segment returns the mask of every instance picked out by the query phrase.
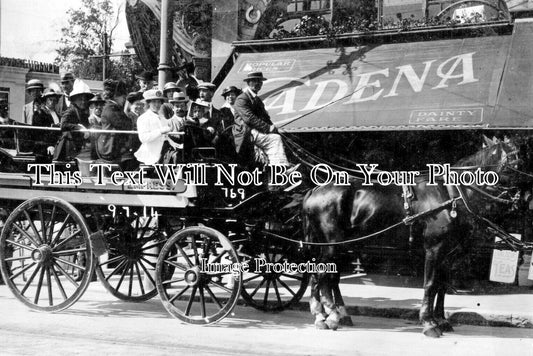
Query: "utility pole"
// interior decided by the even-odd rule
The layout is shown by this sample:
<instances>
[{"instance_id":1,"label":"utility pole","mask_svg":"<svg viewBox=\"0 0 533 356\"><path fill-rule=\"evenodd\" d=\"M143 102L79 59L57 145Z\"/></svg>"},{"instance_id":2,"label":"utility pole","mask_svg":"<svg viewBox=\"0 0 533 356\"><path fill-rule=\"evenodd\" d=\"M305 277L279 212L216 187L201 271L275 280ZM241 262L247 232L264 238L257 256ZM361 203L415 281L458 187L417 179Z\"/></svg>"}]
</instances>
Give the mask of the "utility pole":
<instances>
[{"instance_id":1,"label":"utility pole","mask_svg":"<svg viewBox=\"0 0 533 356\"><path fill-rule=\"evenodd\" d=\"M158 68L158 86L162 91L163 87L167 80L167 74L170 69L168 62L168 47L169 19L169 0L161 0L161 18L160 22L161 26L160 41L160 62Z\"/></svg>"}]
</instances>

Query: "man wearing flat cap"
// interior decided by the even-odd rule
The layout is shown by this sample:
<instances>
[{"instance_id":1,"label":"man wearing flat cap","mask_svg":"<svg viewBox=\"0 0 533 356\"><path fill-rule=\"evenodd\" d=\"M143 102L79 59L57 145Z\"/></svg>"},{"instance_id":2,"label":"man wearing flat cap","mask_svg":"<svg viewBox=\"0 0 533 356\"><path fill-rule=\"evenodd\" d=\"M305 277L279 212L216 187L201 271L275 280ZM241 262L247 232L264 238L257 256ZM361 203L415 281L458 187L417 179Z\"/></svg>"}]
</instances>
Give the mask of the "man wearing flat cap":
<instances>
[{"instance_id":1,"label":"man wearing flat cap","mask_svg":"<svg viewBox=\"0 0 533 356\"><path fill-rule=\"evenodd\" d=\"M222 123L223 117L220 111L213 106L212 101L216 87L213 83L207 82L200 82L197 88L199 93L199 97L195 102L206 107L207 107L204 117L208 122L202 125L202 126L208 129L211 135L211 142L214 147L219 139L219 135L223 132L224 128Z\"/></svg>"},{"instance_id":2,"label":"man wearing flat cap","mask_svg":"<svg viewBox=\"0 0 533 356\"><path fill-rule=\"evenodd\" d=\"M264 152L268 159L269 165L289 165L285 152L281 136L279 135L276 127L272 122L269 115L264 106L263 101L259 98L258 94L261 89L266 78L264 78L262 72L250 72L244 80L247 86L237 98L234 105L236 115L235 120L236 124L245 124L249 130L252 142L261 150Z\"/></svg>"}]
</instances>

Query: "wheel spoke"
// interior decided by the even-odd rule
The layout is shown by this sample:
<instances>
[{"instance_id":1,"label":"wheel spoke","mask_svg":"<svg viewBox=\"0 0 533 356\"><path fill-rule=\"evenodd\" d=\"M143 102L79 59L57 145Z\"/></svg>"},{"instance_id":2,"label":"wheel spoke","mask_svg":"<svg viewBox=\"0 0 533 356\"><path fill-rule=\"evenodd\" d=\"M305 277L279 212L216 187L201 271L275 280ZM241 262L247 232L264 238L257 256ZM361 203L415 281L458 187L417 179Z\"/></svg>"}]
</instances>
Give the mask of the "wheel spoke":
<instances>
[{"instance_id":1,"label":"wheel spoke","mask_svg":"<svg viewBox=\"0 0 533 356\"><path fill-rule=\"evenodd\" d=\"M141 250L142 251L144 251L152 248L155 247L159 246L165 243L166 241L162 240L164 241L159 241L151 245L142 247ZM153 240L151 239L147 240L149 241Z\"/></svg>"},{"instance_id":2,"label":"wheel spoke","mask_svg":"<svg viewBox=\"0 0 533 356\"><path fill-rule=\"evenodd\" d=\"M279 279L277 279L280 284L294 296L296 296L296 292L295 294L294 292L285 282L278 278Z\"/></svg>"},{"instance_id":3,"label":"wheel spoke","mask_svg":"<svg viewBox=\"0 0 533 356\"><path fill-rule=\"evenodd\" d=\"M270 280L267 280L265 292L263 302L263 304L265 307L268 303L268 299L270 283Z\"/></svg>"},{"instance_id":4,"label":"wheel spoke","mask_svg":"<svg viewBox=\"0 0 533 356\"><path fill-rule=\"evenodd\" d=\"M34 300L34 304L37 305L38 305L38 303L40 295L42 285L45 272L45 267L41 268L40 273L39 280L37 285L37 289Z\"/></svg>"},{"instance_id":5,"label":"wheel spoke","mask_svg":"<svg viewBox=\"0 0 533 356\"><path fill-rule=\"evenodd\" d=\"M141 294L144 295L145 293L144 285L142 281L140 270L138 264L139 263L135 263L134 265L136 269L136 271L137 277L139 281L139 285L141 290Z\"/></svg>"},{"instance_id":6,"label":"wheel spoke","mask_svg":"<svg viewBox=\"0 0 533 356\"><path fill-rule=\"evenodd\" d=\"M190 287L190 285L187 285L182 291L173 296L173 297L169 299L169 303L173 303L173 302L187 291Z\"/></svg>"},{"instance_id":7,"label":"wheel spoke","mask_svg":"<svg viewBox=\"0 0 533 356\"><path fill-rule=\"evenodd\" d=\"M71 218L70 214L68 214L61 224L60 228L50 243L50 246L53 246L55 243L61 236L65 229L67 225L67 221Z\"/></svg>"},{"instance_id":8,"label":"wheel spoke","mask_svg":"<svg viewBox=\"0 0 533 356\"><path fill-rule=\"evenodd\" d=\"M6 239L6 243L17 246L17 247L31 251L35 250L34 249L26 245L18 243L18 242L11 240Z\"/></svg>"},{"instance_id":9,"label":"wheel spoke","mask_svg":"<svg viewBox=\"0 0 533 356\"><path fill-rule=\"evenodd\" d=\"M214 260L213 260L208 263L214 264L219 262L217 261L220 261L223 256L228 253L228 250L223 250L220 254L215 257Z\"/></svg>"},{"instance_id":10,"label":"wheel spoke","mask_svg":"<svg viewBox=\"0 0 533 356\"><path fill-rule=\"evenodd\" d=\"M17 224L15 223L14 222L13 227L14 227L30 241L35 247L39 247L41 245L35 241L31 235L27 234L29 233Z\"/></svg>"},{"instance_id":11,"label":"wheel spoke","mask_svg":"<svg viewBox=\"0 0 533 356\"><path fill-rule=\"evenodd\" d=\"M50 219L49 232L49 236L45 238L47 242L51 243L53 237L53 233L55 225L56 206L57 205L54 205L51 214Z\"/></svg>"},{"instance_id":12,"label":"wheel spoke","mask_svg":"<svg viewBox=\"0 0 533 356\"><path fill-rule=\"evenodd\" d=\"M52 273L57 284L64 299L65 301L68 298L63 287L62 283L61 283L57 274L57 273L53 267L54 266L51 266L49 267L52 272Z\"/></svg>"},{"instance_id":13,"label":"wheel spoke","mask_svg":"<svg viewBox=\"0 0 533 356\"><path fill-rule=\"evenodd\" d=\"M22 256L20 257L14 257L6 258L5 260L6 262L10 262L14 261L23 260L32 259L32 257L30 256Z\"/></svg>"},{"instance_id":14,"label":"wheel spoke","mask_svg":"<svg viewBox=\"0 0 533 356\"><path fill-rule=\"evenodd\" d=\"M145 274L150 280L152 284L153 285L154 285L155 287L156 283L154 279L144 264L143 265L141 261L139 261L139 263L142 269L144 270Z\"/></svg>"},{"instance_id":15,"label":"wheel spoke","mask_svg":"<svg viewBox=\"0 0 533 356\"><path fill-rule=\"evenodd\" d=\"M105 265L113 263L120 260L124 259L124 257L122 254L111 259L106 260L101 263L98 264L100 267Z\"/></svg>"},{"instance_id":16,"label":"wheel spoke","mask_svg":"<svg viewBox=\"0 0 533 356\"><path fill-rule=\"evenodd\" d=\"M27 281L25 285L21 291L21 295L24 295L25 292L30 285L34 278L41 268L41 266L39 263L36 268L33 272L30 277Z\"/></svg>"},{"instance_id":17,"label":"wheel spoke","mask_svg":"<svg viewBox=\"0 0 533 356\"><path fill-rule=\"evenodd\" d=\"M201 310L201 314L204 319L206 316L206 309L205 305L204 294L202 286L200 286L199 289L200 298Z\"/></svg>"},{"instance_id":18,"label":"wheel spoke","mask_svg":"<svg viewBox=\"0 0 533 356\"><path fill-rule=\"evenodd\" d=\"M51 276L49 268L47 268L46 271L47 284L48 288L48 292L49 306L53 306L53 298L52 291Z\"/></svg>"},{"instance_id":19,"label":"wheel spoke","mask_svg":"<svg viewBox=\"0 0 533 356\"><path fill-rule=\"evenodd\" d=\"M52 246L54 251L57 250L68 242L75 237L81 233L81 230L77 230L77 231L73 233L65 239L55 246Z\"/></svg>"},{"instance_id":20,"label":"wheel spoke","mask_svg":"<svg viewBox=\"0 0 533 356\"><path fill-rule=\"evenodd\" d=\"M105 279L108 281L109 281L110 277L114 275L127 261L123 256L119 256L124 259L113 269L109 275L107 275Z\"/></svg>"},{"instance_id":21,"label":"wheel spoke","mask_svg":"<svg viewBox=\"0 0 533 356\"><path fill-rule=\"evenodd\" d=\"M55 263L54 264L62 275L63 275L77 288L79 287L78 283L59 265L55 260L53 263Z\"/></svg>"},{"instance_id":22,"label":"wheel spoke","mask_svg":"<svg viewBox=\"0 0 533 356\"><path fill-rule=\"evenodd\" d=\"M252 293L250 293L250 297L253 297L265 282L266 280L267 279L263 279L260 284L256 287Z\"/></svg>"},{"instance_id":23,"label":"wheel spoke","mask_svg":"<svg viewBox=\"0 0 533 356\"><path fill-rule=\"evenodd\" d=\"M37 262L32 262L32 263L23 268L18 272L10 277L10 278L8 279L13 280L35 265L36 263Z\"/></svg>"},{"instance_id":24,"label":"wheel spoke","mask_svg":"<svg viewBox=\"0 0 533 356\"><path fill-rule=\"evenodd\" d=\"M162 282L162 284L168 284L177 283L181 282L185 280L184 278L177 278L168 280Z\"/></svg>"},{"instance_id":25,"label":"wheel spoke","mask_svg":"<svg viewBox=\"0 0 533 356\"><path fill-rule=\"evenodd\" d=\"M69 261L62 259L58 257L53 257L54 259L55 260L65 264L82 271L85 271L86 269L84 266L78 265Z\"/></svg>"},{"instance_id":26,"label":"wheel spoke","mask_svg":"<svg viewBox=\"0 0 533 356\"><path fill-rule=\"evenodd\" d=\"M175 245L179 251L185 259L188 264L189 267L192 267L193 265L187 254L184 251L181 246L177 243Z\"/></svg>"},{"instance_id":27,"label":"wheel spoke","mask_svg":"<svg viewBox=\"0 0 533 356\"><path fill-rule=\"evenodd\" d=\"M278 301L278 305L282 305L283 304L281 298L278 287L275 279L274 281L273 279L272 283L274 287L275 293Z\"/></svg>"},{"instance_id":28,"label":"wheel spoke","mask_svg":"<svg viewBox=\"0 0 533 356\"><path fill-rule=\"evenodd\" d=\"M301 281L303 280L303 277L289 274L285 273L281 273L281 275L289 278L295 279Z\"/></svg>"},{"instance_id":29,"label":"wheel spoke","mask_svg":"<svg viewBox=\"0 0 533 356\"><path fill-rule=\"evenodd\" d=\"M194 298L196 294L197 286L193 286L193 289L190 296L185 312L185 316L189 316L190 312L194 299Z\"/></svg>"},{"instance_id":30,"label":"wheel spoke","mask_svg":"<svg viewBox=\"0 0 533 356\"><path fill-rule=\"evenodd\" d=\"M63 250L59 252L53 252L54 257L55 256L59 256L70 255L80 252L84 252L87 251L87 248L85 247L83 248L74 249L68 250Z\"/></svg>"},{"instance_id":31,"label":"wheel spoke","mask_svg":"<svg viewBox=\"0 0 533 356\"><path fill-rule=\"evenodd\" d=\"M43 242L39 233L36 227L27 210L24 210L24 214L30 225L35 235L35 236L40 244L43 244Z\"/></svg>"},{"instance_id":32,"label":"wheel spoke","mask_svg":"<svg viewBox=\"0 0 533 356\"><path fill-rule=\"evenodd\" d=\"M145 261L147 264L155 269L155 263L152 262L145 258L141 256L140 260Z\"/></svg>"},{"instance_id":33,"label":"wheel spoke","mask_svg":"<svg viewBox=\"0 0 533 356\"><path fill-rule=\"evenodd\" d=\"M224 286L218 282L216 282L212 280L209 282L224 290L231 294L232 292L232 290Z\"/></svg>"},{"instance_id":34,"label":"wheel spoke","mask_svg":"<svg viewBox=\"0 0 533 356\"><path fill-rule=\"evenodd\" d=\"M183 266L180 264L179 263L168 260L164 260L164 263L171 265L183 271L185 271L188 269L184 266Z\"/></svg>"},{"instance_id":35,"label":"wheel spoke","mask_svg":"<svg viewBox=\"0 0 533 356\"><path fill-rule=\"evenodd\" d=\"M205 288L208 293L215 302L219 307L219 308L223 308L223 306L215 295L211 290L208 285L205 285Z\"/></svg>"},{"instance_id":36,"label":"wheel spoke","mask_svg":"<svg viewBox=\"0 0 533 356\"><path fill-rule=\"evenodd\" d=\"M200 265L200 262L198 253L196 245L196 240L195 236L191 235L191 246L193 250L195 261L195 262L197 266Z\"/></svg>"},{"instance_id":37,"label":"wheel spoke","mask_svg":"<svg viewBox=\"0 0 533 356\"><path fill-rule=\"evenodd\" d=\"M41 223L42 240L43 244L47 242L47 234L43 211L41 202L40 204L39 202L38 207L39 215Z\"/></svg>"},{"instance_id":38,"label":"wheel spoke","mask_svg":"<svg viewBox=\"0 0 533 356\"><path fill-rule=\"evenodd\" d=\"M130 264L130 270L129 281L128 296L132 297L131 296L132 294L133 282L133 277L135 264Z\"/></svg>"},{"instance_id":39,"label":"wheel spoke","mask_svg":"<svg viewBox=\"0 0 533 356\"><path fill-rule=\"evenodd\" d=\"M128 270L131 265L132 264L128 261L125 266L118 283L115 289L118 291L119 290L125 276Z\"/></svg>"}]
</instances>

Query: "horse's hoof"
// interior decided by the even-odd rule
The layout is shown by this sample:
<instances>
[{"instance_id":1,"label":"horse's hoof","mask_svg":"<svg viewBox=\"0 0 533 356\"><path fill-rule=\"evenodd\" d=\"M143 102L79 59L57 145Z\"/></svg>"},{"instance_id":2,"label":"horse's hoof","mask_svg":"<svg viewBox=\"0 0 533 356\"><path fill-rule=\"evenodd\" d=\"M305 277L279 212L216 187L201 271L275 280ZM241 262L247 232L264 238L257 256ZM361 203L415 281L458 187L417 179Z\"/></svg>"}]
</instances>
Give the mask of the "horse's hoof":
<instances>
[{"instance_id":1,"label":"horse's hoof","mask_svg":"<svg viewBox=\"0 0 533 356\"><path fill-rule=\"evenodd\" d=\"M454 332L454 329L451 324L448 320L443 320L438 322L438 329L443 332Z\"/></svg>"},{"instance_id":2,"label":"horse's hoof","mask_svg":"<svg viewBox=\"0 0 533 356\"><path fill-rule=\"evenodd\" d=\"M339 325L344 326L354 326L354 325L350 316L345 316L341 318L339 322Z\"/></svg>"},{"instance_id":3,"label":"horse's hoof","mask_svg":"<svg viewBox=\"0 0 533 356\"><path fill-rule=\"evenodd\" d=\"M431 326L424 328L423 333L425 336L434 338L438 338L443 335L442 334L441 330L438 327L434 326Z\"/></svg>"},{"instance_id":4,"label":"horse's hoof","mask_svg":"<svg viewBox=\"0 0 533 356\"><path fill-rule=\"evenodd\" d=\"M324 320L316 320L315 323L314 322L316 328L320 330L325 330L329 329L328 325L327 324Z\"/></svg>"},{"instance_id":5,"label":"horse's hoof","mask_svg":"<svg viewBox=\"0 0 533 356\"><path fill-rule=\"evenodd\" d=\"M339 314L336 312L331 312L333 313L329 314L326 320L326 323L330 330L337 330L339 326L340 319L341 319Z\"/></svg>"}]
</instances>

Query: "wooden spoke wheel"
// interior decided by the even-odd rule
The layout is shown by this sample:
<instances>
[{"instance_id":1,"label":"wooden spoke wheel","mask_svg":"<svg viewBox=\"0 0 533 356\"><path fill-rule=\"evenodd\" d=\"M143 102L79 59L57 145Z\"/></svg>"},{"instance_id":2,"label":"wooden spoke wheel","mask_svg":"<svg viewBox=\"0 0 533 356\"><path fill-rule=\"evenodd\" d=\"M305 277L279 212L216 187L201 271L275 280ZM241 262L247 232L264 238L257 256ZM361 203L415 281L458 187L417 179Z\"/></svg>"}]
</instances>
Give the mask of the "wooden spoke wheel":
<instances>
[{"instance_id":1,"label":"wooden spoke wheel","mask_svg":"<svg viewBox=\"0 0 533 356\"><path fill-rule=\"evenodd\" d=\"M242 283L242 273L240 269L232 273L232 265L239 262L238 256L231 243L226 237L216 230L205 227L189 227L174 234L166 243L160 253L156 268L156 283L160 298L164 306L171 315L187 323L194 324L209 324L217 322L231 313L238 299ZM169 266L175 270L172 274L168 273Z\"/></svg>"},{"instance_id":2,"label":"wooden spoke wheel","mask_svg":"<svg viewBox=\"0 0 533 356\"><path fill-rule=\"evenodd\" d=\"M105 234L109 246L108 253L100 257L97 265L96 272L100 281L109 292L119 299L134 302L146 301L157 295L155 276L155 268L158 254L165 241L165 236L159 232L156 224L152 217L147 218L137 216L124 225Z\"/></svg>"},{"instance_id":3,"label":"wooden spoke wheel","mask_svg":"<svg viewBox=\"0 0 533 356\"><path fill-rule=\"evenodd\" d=\"M254 251L252 256L241 256L243 262L247 262L249 266L248 272L243 275L243 286L241 291L241 295L247 304L264 311L280 311L299 301L306 291L309 281L309 273L304 273L292 272L289 268L285 268L286 264L294 263L292 248L288 248L281 246L275 246L273 240L270 244L266 239L258 246L250 247L250 251Z\"/></svg>"},{"instance_id":4,"label":"wooden spoke wheel","mask_svg":"<svg viewBox=\"0 0 533 356\"><path fill-rule=\"evenodd\" d=\"M17 207L6 220L0 239L0 268L5 282L16 298L34 310L50 312L55 312L68 308L78 300L87 288L94 268L94 262L89 237L89 231L83 217L70 203L51 197L41 197L28 200Z\"/></svg>"}]
</instances>

